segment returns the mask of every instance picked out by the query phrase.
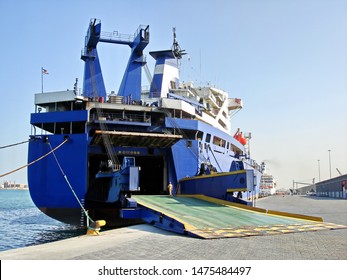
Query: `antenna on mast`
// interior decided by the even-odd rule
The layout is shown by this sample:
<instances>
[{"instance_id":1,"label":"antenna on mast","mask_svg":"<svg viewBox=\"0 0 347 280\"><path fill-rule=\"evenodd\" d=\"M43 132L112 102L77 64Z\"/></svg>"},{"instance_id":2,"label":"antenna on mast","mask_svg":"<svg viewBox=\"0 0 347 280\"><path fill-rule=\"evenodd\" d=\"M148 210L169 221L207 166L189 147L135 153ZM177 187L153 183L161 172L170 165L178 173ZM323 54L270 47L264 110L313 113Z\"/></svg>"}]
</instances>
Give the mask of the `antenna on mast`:
<instances>
[{"instance_id":1,"label":"antenna on mast","mask_svg":"<svg viewBox=\"0 0 347 280\"><path fill-rule=\"evenodd\" d=\"M181 50L181 48L179 44L176 39L176 29L177 28L173 27L173 43L172 50L174 54L174 55L177 59L181 59L183 55L184 55L188 54L184 51L186 50Z\"/></svg>"}]
</instances>

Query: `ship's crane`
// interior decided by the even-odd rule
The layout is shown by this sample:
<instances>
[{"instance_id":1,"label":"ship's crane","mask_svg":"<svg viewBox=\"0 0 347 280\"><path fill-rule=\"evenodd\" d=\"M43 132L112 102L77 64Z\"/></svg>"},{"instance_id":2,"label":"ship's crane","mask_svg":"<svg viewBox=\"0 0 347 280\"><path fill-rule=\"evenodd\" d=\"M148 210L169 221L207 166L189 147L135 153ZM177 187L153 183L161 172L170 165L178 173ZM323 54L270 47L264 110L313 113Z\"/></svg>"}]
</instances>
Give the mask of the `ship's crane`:
<instances>
[{"instance_id":1,"label":"ship's crane","mask_svg":"<svg viewBox=\"0 0 347 280\"><path fill-rule=\"evenodd\" d=\"M85 40L85 45L80 58L85 61L83 92L85 97L106 99L106 92L99 60L97 50L97 45L99 42L128 45L131 49L131 53L126 70L123 77L119 90L118 95L121 96L127 97L128 100L141 100L141 68L146 62L143 55L143 51L149 42L149 26L139 26L134 35L127 35L116 32L101 32L101 21L97 19L91 19Z\"/></svg>"}]
</instances>

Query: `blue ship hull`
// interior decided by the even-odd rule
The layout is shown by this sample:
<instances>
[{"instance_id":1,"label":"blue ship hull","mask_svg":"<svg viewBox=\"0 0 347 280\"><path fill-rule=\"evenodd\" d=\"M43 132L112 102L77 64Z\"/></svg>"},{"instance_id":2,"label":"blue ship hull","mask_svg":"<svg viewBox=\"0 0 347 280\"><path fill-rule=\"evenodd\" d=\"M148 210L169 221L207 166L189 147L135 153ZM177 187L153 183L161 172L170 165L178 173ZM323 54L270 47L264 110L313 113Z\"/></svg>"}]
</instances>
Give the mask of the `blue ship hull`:
<instances>
[{"instance_id":1,"label":"blue ship hull","mask_svg":"<svg viewBox=\"0 0 347 280\"><path fill-rule=\"evenodd\" d=\"M92 185L99 170L100 161L107 159L105 150L92 144L94 139L87 134L60 134L56 135L34 135L35 139L29 143L29 156L28 161L32 162L61 144L67 136L69 141L55 152L59 165L52 154L28 167L28 179L31 196L37 207L46 214L65 223L83 225L86 220L79 204L64 178L65 174L79 199L93 215L95 219L105 219L105 215L111 215L108 225L117 225L126 222L118 219L120 204L102 202L102 197L96 196L88 201L87 194ZM139 194L167 194L166 186L170 180L174 186L180 185L179 192L183 194L197 193L223 199L232 200L230 196L232 191L226 189L235 188L235 194L242 188L243 198L250 201L252 196L256 195L259 191L260 172L250 166L247 171L252 173L247 178L255 177L257 181L252 195L247 189L247 184L234 183L227 179L229 183L228 187L221 189L217 187L222 184L217 180L224 177L216 177L214 182L197 180L199 177L208 178L203 176L195 177L199 172L200 161L196 154L208 154L208 151L200 148L209 145L213 146L214 156L210 160L212 165L220 165L222 173L233 171L233 162L238 159L228 154L228 150L212 145L203 140L181 139L169 148L126 147L114 146L114 151L121 159L125 156L135 156L137 165L141 167L140 177L141 187ZM224 133L197 121L188 121L195 127L200 125L212 135L217 133L221 137ZM187 141L189 141L189 149L187 149ZM231 136L229 141L235 141ZM186 179L192 178L191 182Z\"/></svg>"}]
</instances>

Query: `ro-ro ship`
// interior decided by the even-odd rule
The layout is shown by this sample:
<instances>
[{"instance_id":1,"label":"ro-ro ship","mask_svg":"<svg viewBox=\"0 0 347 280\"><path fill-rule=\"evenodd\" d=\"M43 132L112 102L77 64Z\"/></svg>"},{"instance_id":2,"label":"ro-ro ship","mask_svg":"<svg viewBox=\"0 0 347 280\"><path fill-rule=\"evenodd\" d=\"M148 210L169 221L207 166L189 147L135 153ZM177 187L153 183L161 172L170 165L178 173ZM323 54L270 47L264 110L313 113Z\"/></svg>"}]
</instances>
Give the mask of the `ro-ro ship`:
<instances>
[{"instance_id":1,"label":"ro-ro ship","mask_svg":"<svg viewBox=\"0 0 347 280\"><path fill-rule=\"evenodd\" d=\"M249 156L246 139L239 133L235 135L231 134L230 118L234 111L242 109L242 99L229 97L225 91L212 87L194 87L192 83L184 83L179 81L179 62L184 54L177 41L175 31L172 49L149 52L155 62L153 78L147 67L144 51L150 40L149 26L140 26L133 36L102 32L100 20L91 19L81 55L85 65L84 71L83 90L81 95L77 88L77 80L74 90L40 93L35 95L35 112L31 114L31 123L33 131L29 145L28 161L32 162L46 154L51 153L28 168L28 183L32 199L38 208L47 215L63 222L73 224L85 224L85 214L81 209L85 208L93 219L105 219L109 225L123 225L135 222L121 217L120 208L129 207L128 201L132 194L151 195L168 194L167 186L170 182L174 186L174 194L204 194L212 197L249 204L258 196L261 173L260 167ZM130 46L131 54L118 93L107 94L105 87L97 49L98 43L120 44ZM142 90L142 69L144 69L151 82L149 90Z\"/></svg>"}]
</instances>

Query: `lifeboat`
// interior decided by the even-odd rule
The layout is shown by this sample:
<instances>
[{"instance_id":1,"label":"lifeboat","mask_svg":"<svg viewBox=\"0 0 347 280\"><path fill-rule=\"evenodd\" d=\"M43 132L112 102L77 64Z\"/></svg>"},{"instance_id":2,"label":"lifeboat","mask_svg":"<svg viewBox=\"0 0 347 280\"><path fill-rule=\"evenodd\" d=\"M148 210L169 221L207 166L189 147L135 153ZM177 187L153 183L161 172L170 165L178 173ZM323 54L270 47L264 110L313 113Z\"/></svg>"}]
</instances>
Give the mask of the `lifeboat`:
<instances>
[{"instance_id":1,"label":"lifeboat","mask_svg":"<svg viewBox=\"0 0 347 280\"><path fill-rule=\"evenodd\" d=\"M245 145L247 142L246 138L245 138L241 135L240 139L238 141L243 145Z\"/></svg>"},{"instance_id":2,"label":"lifeboat","mask_svg":"<svg viewBox=\"0 0 347 280\"><path fill-rule=\"evenodd\" d=\"M238 141L243 145L244 145L248 142L247 141L245 137L244 138L241 131L239 130L241 129L238 129L234 136L234 138Z\"/></svg>"}]
</instances>

